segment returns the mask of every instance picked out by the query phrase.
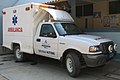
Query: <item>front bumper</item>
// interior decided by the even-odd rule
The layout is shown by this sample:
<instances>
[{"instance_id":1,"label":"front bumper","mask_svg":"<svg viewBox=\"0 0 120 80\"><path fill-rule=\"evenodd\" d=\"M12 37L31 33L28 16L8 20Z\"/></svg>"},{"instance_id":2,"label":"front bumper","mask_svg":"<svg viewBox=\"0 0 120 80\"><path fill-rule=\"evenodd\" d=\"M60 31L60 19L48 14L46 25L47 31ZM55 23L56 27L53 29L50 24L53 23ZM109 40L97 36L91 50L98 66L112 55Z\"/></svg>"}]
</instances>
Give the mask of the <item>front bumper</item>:
<instances>
[{"instance_id":1,"label":"front bumper","mask_svg":"<svg viewBox=\"0 0 120 80\"><path fill-rule=\"evenodd\" d=\"M96 54L92 55L94 54L89 54L83 55L85 61L87 66L90 67L95 67L104 65L106 62L112 59L113 59L116 54L116 52L112 53L104 54L103 53L99 54Z\"/></svg>"}]
</instances>

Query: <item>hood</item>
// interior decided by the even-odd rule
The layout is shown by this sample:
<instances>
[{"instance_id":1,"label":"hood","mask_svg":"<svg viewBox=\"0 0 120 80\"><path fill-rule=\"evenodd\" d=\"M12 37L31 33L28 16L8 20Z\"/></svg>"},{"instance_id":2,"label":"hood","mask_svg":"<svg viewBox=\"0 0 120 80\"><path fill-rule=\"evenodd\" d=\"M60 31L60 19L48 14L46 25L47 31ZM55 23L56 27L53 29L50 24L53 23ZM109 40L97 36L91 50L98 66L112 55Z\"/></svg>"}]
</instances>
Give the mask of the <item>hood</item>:
<instances>
[{"instance_id":1,"label":"hood","mask_svg":"<svg viewBox=\"0 0 120 80\"><path fill-rule=\"evenodd\" d=\"M111 41L112 40L108 39L98 36L90 35L67 35L69 36L65 36L70 38L73 39L86 41L93 44L98 44Z\"/></svg>"}]
</instances>

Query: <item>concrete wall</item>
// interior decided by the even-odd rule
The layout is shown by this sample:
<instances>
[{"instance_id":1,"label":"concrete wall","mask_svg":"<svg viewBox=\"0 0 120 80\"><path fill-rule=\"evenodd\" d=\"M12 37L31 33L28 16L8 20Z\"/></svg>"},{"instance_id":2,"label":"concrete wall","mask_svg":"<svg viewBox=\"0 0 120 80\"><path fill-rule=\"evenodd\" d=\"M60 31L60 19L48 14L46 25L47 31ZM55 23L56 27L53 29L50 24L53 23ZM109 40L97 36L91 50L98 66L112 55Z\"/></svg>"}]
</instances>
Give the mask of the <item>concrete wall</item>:
<instances>
[{"instance_id":1,"label":"concrete wall","mask_svg":"<svg viewBox=\"0 0 120 80\"><path fill-rule=\"evenodd\" d=\"M101 1L97 3L95 3L93 7L94 7L93 10L94 8L94 12L101 12L101 17L99 18L93 18L94 22L94 26L93 24L95 30L96 29L114 29L112 28L116 29L120 29L120 24L119 24L115 27L105 27L104 24L104 17L107 16L115 16L119 18L118 21L119 21L118 24L120 21L120 14L111 14L113 15L109 14L109 1Z\"/></svg>"},{"instance_id":2,"label":"concrete wall","mask_svg":"<svg viewBox=\"0 0 120 80\"><path fill-rule=\"evenodd\" d=\"M98 29L96 30L101 29L99 30L103 29L101 30L106 29L120 29L120 14L109 14L109 1L107 0L102 0L104 1L99 1L95 3L93 3L93 13L96 12L100 12L101 13L101 17L97 18L96 19L93 15L89 16L85 16L79 17L76 18L76 23L81 27L79 28L85 29L87 28L85 28L86 26L85 20L87 19L88 20L87 25L88 26L87 29ZM115 27L110 27L112 26L108 27L105 27L104 24L104 17L107 16L116 16L118 18L117 23L118 21L118 25Z\"/></svg>"},{"instance_id":3,"label":"concrete wall","mask_svg":"<svg viewBox=\"0 0 120 80\"><path fill-rule=\"evenodd\" d=\"M93 18L94 22L94 26L93 24L94 28L95 29L99 29L104 28L103 24L102 23L102 17L109 14L109 2L107 1L100 1L100 2L93 4L93 11L96 12L101 12L101 18Z\"/></svg>"},{"instance_id":4,"label":"concrete wall","mask_svg":"<svg viewBox=\"0 0 120 80\"><path fill-rule=\"evenodd\" d=\"M86 16L79 18L75 18L75 22L82 30L89 29L93 29L94 28L93 24L94 26L93 16ZM87 20L87 25L86 23L86 18ZM87 26L87 29L86 27Z\"/></svg>"}]
</instances>

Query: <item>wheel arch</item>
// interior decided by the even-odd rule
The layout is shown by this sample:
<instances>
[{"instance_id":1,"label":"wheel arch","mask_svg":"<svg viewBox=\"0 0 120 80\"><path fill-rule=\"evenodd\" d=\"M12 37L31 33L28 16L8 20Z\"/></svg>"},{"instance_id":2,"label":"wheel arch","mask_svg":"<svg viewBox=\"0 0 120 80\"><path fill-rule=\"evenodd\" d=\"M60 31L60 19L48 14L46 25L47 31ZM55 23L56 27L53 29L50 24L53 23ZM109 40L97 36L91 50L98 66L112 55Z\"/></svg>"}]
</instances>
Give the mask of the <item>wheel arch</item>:
<instances>
[{"instance_id":1,"label":"wheel arch","mask_svg":"<svg viewBox=\"0 0 120 80\"><path fill-rule=\"evenodd\" d=\"M84 60L84 59L81 52L75 49L70 48L70 49L65 50L61 58L60 59L60 60L64 66L65 62L65 60L68 53L69 55L69 52L75 52L75 54L77 54L79 58L80 59L82 59L79 61L83 60Z\"/></svg>"},{"instance_id":2,"label":"wheel arch","mask_svg":"<svg viewBox=\"0 0 120 80\"><path fill-rule=\"evenodd\" d=\"M13 51L16 46L17 46L21 47L20 43L17 43L13 42L12 41L11 48Z\"/></svg>"}]
</instances>

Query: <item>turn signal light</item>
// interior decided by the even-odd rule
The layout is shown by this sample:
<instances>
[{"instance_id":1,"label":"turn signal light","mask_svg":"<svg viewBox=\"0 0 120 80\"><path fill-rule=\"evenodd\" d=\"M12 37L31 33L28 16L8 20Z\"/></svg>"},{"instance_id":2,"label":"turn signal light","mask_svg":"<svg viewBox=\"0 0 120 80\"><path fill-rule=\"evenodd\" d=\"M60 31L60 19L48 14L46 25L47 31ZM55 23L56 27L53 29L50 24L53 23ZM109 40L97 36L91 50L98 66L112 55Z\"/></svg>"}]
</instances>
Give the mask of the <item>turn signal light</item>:
<instances>
[{"instance_id":1,"label":"turn signal light","mask_svg":"<svg viewBox=\"0 0 120 80\"><path fill-rule=\"evenodd\" d=\"M28 11L30 10L30 7L26 7L25 10Z\"/></svg>"},{"instance_id":2,"label":"turn signal light","mask_svg":"<svg viewBox=\"0 0 120 80\"><path fill-rule=\"evenodd\" d=\"M3 11L2 10L2 14L5 15L7 13Z\"/></svg>"}]
</instances>

